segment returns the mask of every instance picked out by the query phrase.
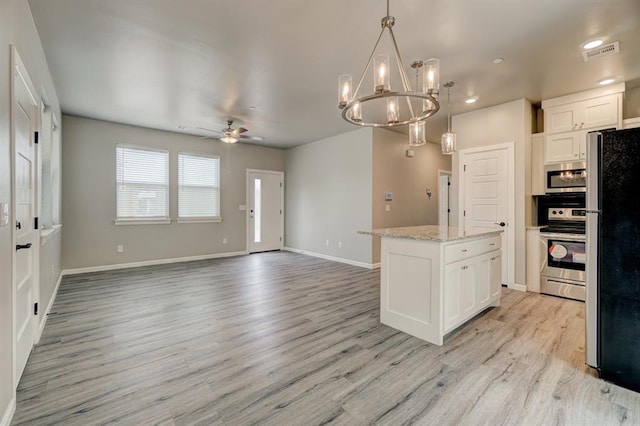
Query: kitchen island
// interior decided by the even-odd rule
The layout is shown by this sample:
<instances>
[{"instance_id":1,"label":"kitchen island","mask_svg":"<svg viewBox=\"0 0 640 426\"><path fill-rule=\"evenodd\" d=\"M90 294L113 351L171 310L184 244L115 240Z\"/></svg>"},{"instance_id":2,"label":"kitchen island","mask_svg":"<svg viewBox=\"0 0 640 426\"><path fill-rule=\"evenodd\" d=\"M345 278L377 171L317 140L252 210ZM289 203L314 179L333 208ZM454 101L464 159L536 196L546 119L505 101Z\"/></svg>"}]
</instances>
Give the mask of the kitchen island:
<instances>
[{"instance_id":1,"label":"kitchen island","mask_svg":"<svg viewBox=\"0 0 640 426\"><path fill-rule=\"evenodd\" d=\"M501 229L489 229L480 232L468 233L458 228L433 226L398 227L358 232L381 237L381 322L392 327L437 345L442 345L444 336L490 306L499 306L501 294Z\"/></svg>"}]
</instances>

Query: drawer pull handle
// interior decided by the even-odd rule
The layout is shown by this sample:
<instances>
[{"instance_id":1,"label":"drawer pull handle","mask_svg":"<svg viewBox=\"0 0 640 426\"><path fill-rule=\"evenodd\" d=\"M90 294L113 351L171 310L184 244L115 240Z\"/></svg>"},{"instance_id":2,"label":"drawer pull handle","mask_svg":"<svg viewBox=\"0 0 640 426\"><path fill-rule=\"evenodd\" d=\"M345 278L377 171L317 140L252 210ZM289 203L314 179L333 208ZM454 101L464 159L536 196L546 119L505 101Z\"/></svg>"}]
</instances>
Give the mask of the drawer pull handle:
<instances>
[{"instance_id":1,"label":"drawer pull handle","mask_svg":"<svg viewBox=\"0 0 640 426\"><path fill-rule=\"evenodd\" d=\"M469 249L463 249L460 251L465 252L469 251L467 250Z\"/></svg>"},{"instance_id":2,"label":"drawer pull handle","mask_svg":"<svg viewBox=\"0 0 640 426\"><path fill-rule=\"evenodd\" d=\"M492 246L495 246L495 243L491 243L488 245Z\"/></svg>"}]
</instances>

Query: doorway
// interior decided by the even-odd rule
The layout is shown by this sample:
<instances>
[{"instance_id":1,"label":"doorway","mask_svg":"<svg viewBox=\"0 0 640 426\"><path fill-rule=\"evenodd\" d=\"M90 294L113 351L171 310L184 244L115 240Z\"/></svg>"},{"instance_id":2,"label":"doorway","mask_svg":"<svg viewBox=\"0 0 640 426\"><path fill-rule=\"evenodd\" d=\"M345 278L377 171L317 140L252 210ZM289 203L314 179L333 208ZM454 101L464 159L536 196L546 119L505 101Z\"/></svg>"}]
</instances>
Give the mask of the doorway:
<instances>
[{"instance_id":1,"label":"doorway","mask_svg":"<svg viewBox=\"0 0 640 426\"><path fill-rule=\"evenodd\" d=\"M466 230L472 232L485 229L502 229L502 282L510 286L515 285L515 192L514 147L513 143L509 143L478 148L462 150L459 155L461 178L459 205L463 208L460 217L460 225Z\"/></svg>"},{"instance_id":2,"label":"doorway","mask_svg":"<svg viewBox=\"0 0 640 426\"><path fill-rule=\"evenodd\" d=\"M450 226L450 193L451 177L452 175L451 171L442 170L438 170L438 219L438 225L447 227Z\"/></svg>"},{"instance_id":3,"label":"doorway","mask_svg":"<svg viewBox=\"0 0 640 426\"><path fill-rule=\"evenodd\" d=\"M252 253L277 250L283 249L284 233L284 172L278 171L254 170L247 170L247 197L248 201L247 212L247 252Z\"/></svg>"},{"instance_id":4,"label":"doorway","mask_svg":"<svg viewBox=\"0 0 640 426\"><path fill-rule=\"evenodd\" d=\"M37 183L37 148L35 134L38 124L38 104L34 87L17 50L13 46L12 53L11 129L12 165L13 193L12 200L14 224L13 241L14 247L12 263L13 269L13 299L14 387L18 384L27 362L37 335L38 323L37 319L38 275L39 234L36 215Z\"/></svg>"}]
</instances>

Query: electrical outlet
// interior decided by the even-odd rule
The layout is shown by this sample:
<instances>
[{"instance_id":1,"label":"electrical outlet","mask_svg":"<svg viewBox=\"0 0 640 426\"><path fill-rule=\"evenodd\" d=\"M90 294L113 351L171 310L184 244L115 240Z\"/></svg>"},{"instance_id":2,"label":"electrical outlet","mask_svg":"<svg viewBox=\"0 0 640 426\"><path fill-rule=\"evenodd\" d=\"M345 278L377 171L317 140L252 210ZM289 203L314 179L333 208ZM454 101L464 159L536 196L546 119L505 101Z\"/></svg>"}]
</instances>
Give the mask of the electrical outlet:
<instances>
[{"instance_id":1,"label":"electrical outlet","mask_svg":"<svg viewBox=\"0 0 640 426\"><path fill-rule=\"evenodd\" d=\"M122 253L124 252L124 248L123 245L118 245L117 247L117 251L118 253Z\"/></svg>"},{"instance_id":2,"label":"electrical outlet","mask_svg":"<svg viewBox=\"0 0 640 426\"><path fill-rule=\"evenodd\" d=\"M330 241L328 240L326 240L325 245L328 246L330 245Z\"/></svg>"},{"instance_id":3,"label":"electrical outlet","mask_svg":"<svg viewBox=\"0 0 640 426\"><path fill-rule=\"evenodd\" d=\"M225 236L222 241L223 244L227 244L227 239Z\"/></svg>"},{"instance_id":4,"label":"electrical outlet","mask_svg":"<svg viewBox=\"0 0 640 426\"><path fill-rule=\"evenodd\" d=\"M342 248L342 242L338 242L338 248Z\"/></svg>"}]
</instances>

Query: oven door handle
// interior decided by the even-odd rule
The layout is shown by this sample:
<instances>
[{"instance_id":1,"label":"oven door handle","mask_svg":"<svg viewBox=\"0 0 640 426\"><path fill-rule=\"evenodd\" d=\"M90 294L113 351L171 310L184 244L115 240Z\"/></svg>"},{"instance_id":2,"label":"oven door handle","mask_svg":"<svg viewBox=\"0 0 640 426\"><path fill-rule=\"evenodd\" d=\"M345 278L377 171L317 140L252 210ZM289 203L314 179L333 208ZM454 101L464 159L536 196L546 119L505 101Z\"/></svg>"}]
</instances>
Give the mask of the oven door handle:
<instances>
[{"instance_id":1,"label":"oven door handle","mask_svg":"<svg viewBox=\"0 0 640 426\"><path fill-rule=\"evenodd\" d=\"M543 239L540 239L540 248L541 252L540 253L541 257L540 268L540 273L541 273L546 269L548 261L547 254L547 241L549 241L545 238L541 238Z\"/></svg>"}]
</instances>

